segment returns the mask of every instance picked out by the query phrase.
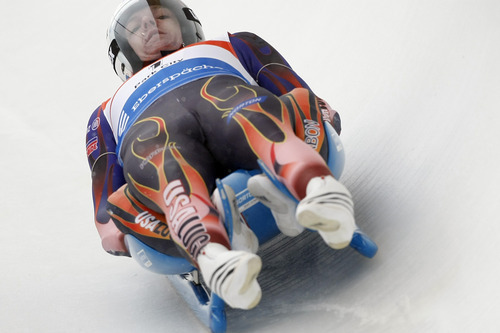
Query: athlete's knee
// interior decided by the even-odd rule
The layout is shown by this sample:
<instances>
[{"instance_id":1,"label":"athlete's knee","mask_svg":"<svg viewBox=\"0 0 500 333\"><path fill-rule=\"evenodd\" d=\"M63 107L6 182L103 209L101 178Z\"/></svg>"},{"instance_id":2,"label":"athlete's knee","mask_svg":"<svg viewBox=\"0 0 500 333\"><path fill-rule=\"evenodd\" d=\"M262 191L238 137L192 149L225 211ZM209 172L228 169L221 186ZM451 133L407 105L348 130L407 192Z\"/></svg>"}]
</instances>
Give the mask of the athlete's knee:
<instances>
[{"instance_id":1,"label":"athlete's knee","mask_svg":"<svg viewBox=\"0 0 500 333\"><path fill-rule=\"evenodd\" d=\"M339 113L331 107L328 103L328 102L321 98L317 97L317 102L322 115L323 119L325 122L329 122L333 127L337 133L339 136L341 132L341 121Z\"/></svg>"}]
</instances>

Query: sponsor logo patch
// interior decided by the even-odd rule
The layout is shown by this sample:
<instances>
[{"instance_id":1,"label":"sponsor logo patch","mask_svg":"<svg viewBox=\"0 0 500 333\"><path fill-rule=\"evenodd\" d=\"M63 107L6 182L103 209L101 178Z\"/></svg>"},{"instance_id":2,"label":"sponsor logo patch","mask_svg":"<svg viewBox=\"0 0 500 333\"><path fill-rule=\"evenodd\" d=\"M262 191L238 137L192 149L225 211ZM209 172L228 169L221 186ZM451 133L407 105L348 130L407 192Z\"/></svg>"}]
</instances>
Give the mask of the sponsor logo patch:
<instances>
[{"instance_id":1,"label":"sponsor logo patch","mask_svg":"<svg viewBox=\"0 0 500 333\"><path fill-rule=\"evenodd\" d=\"M229 123L236 113L248 106L264 102L267 98L267 96L258 96L241 103L234 108L232 110L229 114L227 118L227 123Z\"/></svg>"},{"instance_id":2,"label":"sponsor logo patch","mask_svg":"<svg viewBox=\"0 0 500 333\"><path fill-rule=\"evenodd\" d=\"M88 141L86 146L87 156L87 157L91 155L92 153L98 149L98 138L96 137L94 137Z\"/></svg>"}]
</instances>

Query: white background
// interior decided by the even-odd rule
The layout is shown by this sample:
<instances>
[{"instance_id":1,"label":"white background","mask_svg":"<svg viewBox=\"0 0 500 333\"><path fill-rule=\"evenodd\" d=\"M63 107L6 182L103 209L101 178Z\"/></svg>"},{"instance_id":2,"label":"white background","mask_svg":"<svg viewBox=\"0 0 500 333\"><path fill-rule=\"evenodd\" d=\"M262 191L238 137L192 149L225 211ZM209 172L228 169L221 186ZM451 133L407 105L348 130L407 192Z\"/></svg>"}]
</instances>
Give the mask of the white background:
<instances>
[{"instance_id":1,"label":"white background","mask_svg":"<svg viewBox=\"0 0 500 333\"><path fill-rule=\"evenodd\" d=\"M277 47L312 88L342 114L343 136L348 162L342 180L351 189L356 203L358 224L379 244L380 252L370 261L349 249L338 252L330 250L312 233L293 239L282 239L263 248L264 269L260 277L264 292L262 303L252 311L227 310L229 332L498 332L500 307L500 221L499 217L500 155L500 2L493 0L318 0L306 2L291 0L214 1L190 0L190 4L204 24L207 37L244 30L256 32ZM61 1L2 1L0 27L0 113L1 170L0 293L0 332L206 332L163 277L145 271L128 258L115 258L103 252L93 224L89 172L85 155L85 129L89 114L121 84L108 63L105 31L118 0Z\"/></svg>"}]
</instances>

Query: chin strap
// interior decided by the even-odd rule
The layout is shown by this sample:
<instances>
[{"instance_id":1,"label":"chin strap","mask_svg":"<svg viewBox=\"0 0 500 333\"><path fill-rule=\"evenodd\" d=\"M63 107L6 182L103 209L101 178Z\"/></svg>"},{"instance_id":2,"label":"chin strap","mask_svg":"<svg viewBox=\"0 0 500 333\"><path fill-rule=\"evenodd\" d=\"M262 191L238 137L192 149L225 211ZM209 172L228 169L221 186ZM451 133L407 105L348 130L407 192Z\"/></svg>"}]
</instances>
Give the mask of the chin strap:
<instances>
[{"instance_id":1,"label":"chin strap","mask_svg":"<svg viewBox=\"0 0 500 333\"><path fill-rule=\"evenodd\" d=\"M175 50L170 50L160 51L161 57L155 60L149 61L147 61L143 62L142 68L146 68L145 67L150 65L154 63L160 59L173 53L185 47L185 44L183 43L180 48L179 48Z\"/></svg>"},{"instance_id":2,"label":"chin strap","mask_svg":"<svg viewBox=\"0 0 500 333\"><path fill-rule=\"evenodd\" d=\"M184 42L178 49L174 50L160 51L160 52L162 56L163 57L167 56L185 47L185 46Z\"/></svg>"}]
</instances>

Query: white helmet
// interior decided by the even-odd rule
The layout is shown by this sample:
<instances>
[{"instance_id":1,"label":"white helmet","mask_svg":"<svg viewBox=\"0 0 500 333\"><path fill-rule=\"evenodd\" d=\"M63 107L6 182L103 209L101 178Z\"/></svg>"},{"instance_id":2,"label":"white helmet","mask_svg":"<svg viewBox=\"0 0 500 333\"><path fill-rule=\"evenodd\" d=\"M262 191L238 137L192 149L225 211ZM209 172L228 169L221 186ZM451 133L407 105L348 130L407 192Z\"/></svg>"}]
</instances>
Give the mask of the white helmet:
<instances>
[{"instance_id":1,"label":"white helmet","mask_svg":"<svg viewBox=\"0 0 500 333\"><path fill-rule=\"evenodd\" d=\"M117 75L124 81L150 63L187 45L199 42L204 40L204 36L201 24L191 9L186 6L181 0L126 0L117 8L107 33L108 47L108 53L110 60ZM158 56L154 59L141 59L129 42L129 37L142 38L143 42L147 39L146 35L142 32L142 37L128 26L130 20L136 12L141 15L143 10L149 12L149 17L154 19L151 24L158 35L159 31L157 27L159 18L155 15L154 8L167 8L171 14L175 17L179 24L182 35L182 41L172 49L159 50Z\"/></svg>"}]
</instances>

